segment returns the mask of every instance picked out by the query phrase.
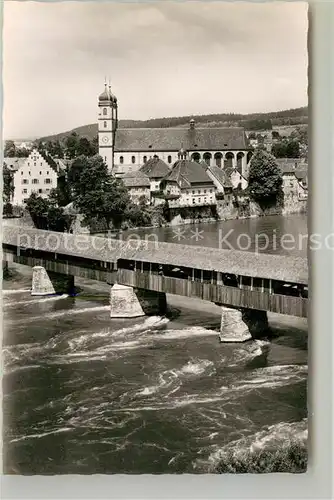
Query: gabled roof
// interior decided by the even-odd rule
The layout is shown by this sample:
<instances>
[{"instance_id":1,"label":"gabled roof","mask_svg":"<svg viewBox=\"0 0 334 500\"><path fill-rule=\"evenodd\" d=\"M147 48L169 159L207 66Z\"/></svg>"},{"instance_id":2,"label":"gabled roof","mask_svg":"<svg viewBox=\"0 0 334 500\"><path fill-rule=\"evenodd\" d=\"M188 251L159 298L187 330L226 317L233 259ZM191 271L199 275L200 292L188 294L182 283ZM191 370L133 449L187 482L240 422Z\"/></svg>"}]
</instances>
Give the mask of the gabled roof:
<instances>
[{"instance_id":1,"label":"gabled roof","mask_svg":"<svg viewBox=\"0 0 334 500\"><path fill-rule=\"evenodd\" d=\"M182 187L189 187L193 184L202 183L206 183L210 184L214 187L214 184L203 168L203 166L198 163L194 161L186 160L178 160L174 165L171 171L163 180L170 181L174 181L178 183Z\"/></svg>"},{"instance_id":2,"label":"gabled roof","mask_svg":"<svg viewBox=\"0 0 334 500\"><path fill-rule=\"evenodd\" d=\"M162 160L158 158L151 158L140 168L140 172L141 172L146 175L150 178L155 179L161 179L167 175L170 171L170 169L166 163Z\"/></svg>"},{"instance_id":3,"label":"gabled roof","mask_svg":"<svg viewBox=\"0 0 334 500\"><path fill-rule=\"evenodd\" d=\"M128 151L179 151L181 147L189 151L200 150L210 151L211 150L244 150L249 149L248 143L243 127L217 128L195 128L194 129L184 128L151 128L117 129L115 140L115 151L119 152Z\"/></svg>"},{"instance_id":4,"label":"gabled roof","mask_svg":"<svg viewBox=\"0 0 334 500\"><path fill-rule=\"evenodd\" d=\"M121 178L125 186L129 188L136 187L150 187L150 182L148 177L142 173L143 172L137 171L139 172L129 173L125 175Z\"/></svg>"},{"instance_id":5,"label":"gabled roof","mask_svg":"<svg viewBox=\"0 0 334 500\"><path fill-rule=\"evenodd\" d=\"M59 169L57 164L56 162L50 154L46 151L40 151L38 150L39 153L53 170L57 173Z\"/></svg>"},{"instance_id":6,"label":"gabled roof","mask_svg":"<svg viewBox=\"0 0 334 500\"><path fill-rule=\"evenodd\" d=\"M223 187L233 187L231 182L230 177L226 172L227 169L224 170L219 167L215 165L209 167L209 170Z\"/></svg>"}]
</instances>

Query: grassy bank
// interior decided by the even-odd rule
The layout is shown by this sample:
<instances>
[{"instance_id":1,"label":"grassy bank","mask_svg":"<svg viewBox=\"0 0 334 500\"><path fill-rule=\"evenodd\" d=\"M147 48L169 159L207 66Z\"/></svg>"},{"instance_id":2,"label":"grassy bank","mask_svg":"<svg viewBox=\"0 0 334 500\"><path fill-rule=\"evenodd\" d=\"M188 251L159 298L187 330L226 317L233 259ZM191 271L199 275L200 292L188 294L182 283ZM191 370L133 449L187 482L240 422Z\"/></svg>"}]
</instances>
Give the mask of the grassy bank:
<instances>
[{"instance_id":1,"label":"grassy bank","mask_svg":"<svg viewBox=\"0 0 334 500\"><path fill-rule=\"evenodd\" d=\"M307 471L307 443L300 441L292 441L274 450L270 449L262 449L254 451L248 450L230 450L222 454L215 471L217 473L272 473L276 472L287 473L302 473Z\"/></svg>"}]
</instances>

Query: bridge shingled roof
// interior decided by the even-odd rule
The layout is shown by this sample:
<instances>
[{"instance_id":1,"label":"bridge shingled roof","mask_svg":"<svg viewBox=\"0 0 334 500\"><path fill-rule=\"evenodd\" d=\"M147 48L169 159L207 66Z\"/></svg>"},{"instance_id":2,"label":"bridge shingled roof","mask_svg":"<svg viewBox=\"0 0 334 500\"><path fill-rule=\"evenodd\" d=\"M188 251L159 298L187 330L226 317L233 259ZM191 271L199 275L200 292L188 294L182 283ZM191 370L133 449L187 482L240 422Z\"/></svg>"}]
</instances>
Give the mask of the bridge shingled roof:
<instances>
[{"instance_id":1,"label":"bridge shingled roof","mask_svg":"<svg viewBox=\"0 0 334 500\"><path fill-rule=\"evenodd\" d=\"M66 254L79 257L110 262L114 262L119 259L125 259L163 264L168 264L179 267L184 267L215 271L252 277L279 280L294 283L307 284L308 278L307 258L258 253L235 250L228 250L198 246L140 240L123 241L81 234L77 235L66 233L60 233L19 226L3 226L3 243L16 246L33 248L37 250L54 252L58 254Z\"/></svg>"}]
</instances>

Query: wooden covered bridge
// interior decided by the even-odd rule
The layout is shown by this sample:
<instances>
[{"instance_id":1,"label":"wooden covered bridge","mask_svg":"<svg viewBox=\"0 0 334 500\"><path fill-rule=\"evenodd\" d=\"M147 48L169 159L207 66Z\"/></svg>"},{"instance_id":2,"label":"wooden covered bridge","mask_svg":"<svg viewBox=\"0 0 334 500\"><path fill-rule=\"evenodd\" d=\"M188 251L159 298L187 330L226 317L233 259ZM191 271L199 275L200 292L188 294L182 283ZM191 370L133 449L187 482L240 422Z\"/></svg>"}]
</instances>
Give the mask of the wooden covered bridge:
<instances>
[{"instance_id":1,"label":"wooden covered bridge","mask_svg":"<svg viewBox=\"0 0 334 500\"><path fill-rule=\"evenodd\" d=\"M59 233L17 226L3 226L3 261L11 261L30 266L43 266L50 276L60 275L74 277L81 277L128 286L137 289L192 297L231 307L262 311L268 311L295 316L306 317L308 302L308 276L307 259L300 257L291 257L259 253L166 243L156 241L132 239L125 241L87 235L75 235L67 233Z\"/></svg>"}]
</instances>

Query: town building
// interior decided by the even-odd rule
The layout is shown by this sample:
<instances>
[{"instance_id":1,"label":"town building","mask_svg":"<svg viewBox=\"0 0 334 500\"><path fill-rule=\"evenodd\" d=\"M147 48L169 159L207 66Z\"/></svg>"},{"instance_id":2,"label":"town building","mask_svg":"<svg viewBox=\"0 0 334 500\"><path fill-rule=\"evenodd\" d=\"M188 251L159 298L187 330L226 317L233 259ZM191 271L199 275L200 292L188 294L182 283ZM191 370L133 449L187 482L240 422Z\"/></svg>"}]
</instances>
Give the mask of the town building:
<instances>
[{"instance_id":1,"label":"town building","mask_svg":"<svg viewBox=\"0 0 334 500\"><path fill-rule=\"evenodd\" d=\"M34 192L45 199L52 189L57 187L58 174L60 167L51 156L44 152L40 152L36 149L33 149L27 158L4 158L4 163L13 171L14 193L11 202L14 205L23 205L27 200L33 191Z\"/></svg>"},{"instance_id":2,"label":"town building","mask_svg":"<svg viewBox=\"0 0 334 500\"><path fill-rule=\"evenodd\" d=\"M280 170L281 168L283 182L282 187L285 197L294 197L300 201L308 199L308 164L303 161L291 161L284 163L280 161L279 164Z\"/></svg>"},{"instance_id":3,"label":"town building","mask_svg":"<svg viewBox=\"0 0 334 500\"><path fill-rule=\"evenodd\" d=\"M187 152L181 149L178 154L178 159L169 173L160 183L161 188L170 208L181 207L216 205L216 198L215 196L216 188L214 183L208 175L202 165L194 161L187 158Z\"/></svg>"},{"instance_id":4,"label":"town building","mask_svg":"<svg viewBox=\"0 0 334 500\"><path fill-rule=\"evenodd\" d=\"M150 179L146 175L140 171L136 172L132 172L128 173L122 177L122 181L129 191L130 197L133 202L137 204L142 203L149 205L151 201L150 183Z\"/></svg>"},{"instance_id":5,"label":"town building","mask_svg":"<svg viewBox=\"0 0 334 500\"><path fill-rule=\"evenodd\" d=\"M209 165L216 165L221 168L230 167L237 168L242 174L246 173L252 153L243 128L239 127L220 128L216 127L198 127L193 119L189 122L189 127L179 128L118 128L118 102L116 97L112 94L110 86L105 85L105 89L98 99L98 121L99 153L107 164L110 170L118 177L130 172L138 171L143 164L156 156L171 167L178 159L178 152L182 148L188 151L189 159L198 163L203 160Z\"/></svg>"},{"instance_id":6,"label":"town building","mask_svg":"<svg viewBox=\"0 0 334 500\"><path fill-rule=\"evenodd\" d=\"M169 173L171 169L165 162L155 155L154 157L149 159L139 170L148 177L150 181L150 189L151 193L156 193L154 192L160 191L160 183Z\"/></svg>"}]
</instances>

